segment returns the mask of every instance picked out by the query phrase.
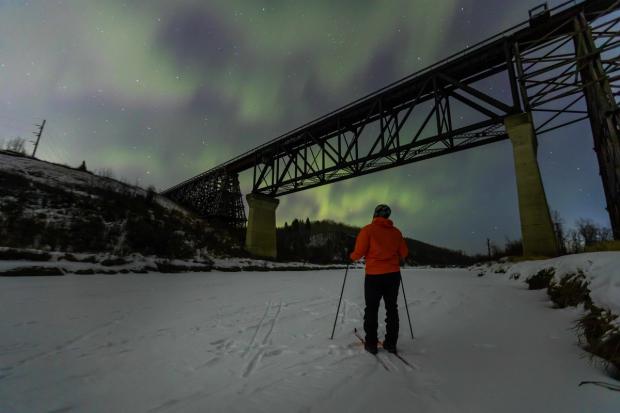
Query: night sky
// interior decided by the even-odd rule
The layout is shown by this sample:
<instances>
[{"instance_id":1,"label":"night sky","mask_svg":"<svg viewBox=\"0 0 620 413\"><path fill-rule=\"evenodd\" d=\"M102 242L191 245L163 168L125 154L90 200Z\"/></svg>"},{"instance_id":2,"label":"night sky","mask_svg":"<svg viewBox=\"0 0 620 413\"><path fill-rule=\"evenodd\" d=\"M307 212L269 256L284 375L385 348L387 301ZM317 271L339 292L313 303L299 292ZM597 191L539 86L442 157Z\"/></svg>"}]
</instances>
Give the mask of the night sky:
<instances>
[{"instance_id":1,"label":"night sky","mask_svg":"<svg viewBox=\"0 0 620 413\"><path fill-rule=\"evenodd\" d=\"M528 10L542 1L464 0L321 1L177 0L126 1L56 0L26 1L0 0L0 141L19 136L28 137L42 118L48 121L38 157L77 166L84 159L91 170L111 169L117 177L163 189L212 167L300 125L526 19ZM277 213L279 225L296 217L335 220L361 226L369 221L375 204L388 203L393 209L392 218L406 236L469 252L484 252L487 237L500 244L519 237L519 221L511 145L506 141L282 197ZM609 226L588 123L583 123L540 138L539 158L550 207L560 212L569 227L581 216ZM243 193L250 191L251 171L241 176Z\"/></svg>"}]
</instances>

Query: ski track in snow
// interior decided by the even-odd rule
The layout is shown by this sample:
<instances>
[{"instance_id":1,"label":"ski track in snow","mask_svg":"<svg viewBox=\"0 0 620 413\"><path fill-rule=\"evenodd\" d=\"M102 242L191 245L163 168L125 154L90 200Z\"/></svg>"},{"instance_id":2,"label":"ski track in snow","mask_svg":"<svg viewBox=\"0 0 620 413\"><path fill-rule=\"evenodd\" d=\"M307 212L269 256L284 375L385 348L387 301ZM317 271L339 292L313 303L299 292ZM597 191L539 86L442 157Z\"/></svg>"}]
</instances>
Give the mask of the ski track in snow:
<instances>
[{"instance_id":1,"label":"ski track in snow","mask_svg":"<svg viewBox=\"0 0 620 413\"><path fill-rule=\"evenodd\" d=\"M242 377L248 377L258 366L266 351L265 346L267 345L275 326L282 308L282 302L280 302L273 317L269 323L270 326L261 343L258 350L247 365L245 366ZM255 339L263 324L263 322L271 307L271 303L269 303L266 311L252 339L251 345L248 348L248 352L254 344ZM267 354L269 355L278 355L277 350L272 353Z\"/></svg>"},{"instance_id":2,"label":"ski track in snow","mask_svg":"<svg viewBox=\"0 0 620 413\"><path fill-rule=\"evenodd\" d=\"M352 330L363 330L363 272L350 270L333 341L329 340L340 290L343 271L179 274L139 274L124 276L77 276L0 279L0 412L98 412L121 411L144 412L414 412L618 412L620 401L616 393L594 386L577 386L582 381L611 381L599 366L590 364L579 348L571 325L581 313L578 309L552 310L544 293L527 291L522 284L488 276L480 278L465 270L416 269L403 271L416 340L412 343L403 300L399 293L400 332L399 351L411 366L381 349L376 358L366 353ZM379 316L379 334L385 333L383 304Z\"/></svg>"}]
</instances>

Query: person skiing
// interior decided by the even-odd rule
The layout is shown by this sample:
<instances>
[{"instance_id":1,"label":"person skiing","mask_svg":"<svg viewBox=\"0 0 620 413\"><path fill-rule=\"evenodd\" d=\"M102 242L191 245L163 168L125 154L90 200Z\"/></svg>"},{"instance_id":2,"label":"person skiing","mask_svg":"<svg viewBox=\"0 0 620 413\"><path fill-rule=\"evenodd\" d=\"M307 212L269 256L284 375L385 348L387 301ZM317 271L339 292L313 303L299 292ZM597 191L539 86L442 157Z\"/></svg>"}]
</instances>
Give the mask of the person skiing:
<instances>
[{"instance_id":1,"label":"person skiing","mask_svg":"<svg viewBox=\"0 0 620 413\"><path fill-rule=\"evenodd\" d=\"M365 346L366 351L376 355L378 339L377 333L378 323L378 312L381 298L383 298L386 310L386 333L382 348L395 354L399 328L399 320L397 302L398 292L401 280L400 267L400 260L405 258L408 254L408 247L401 233L389 218L391 211L389 205L379 204L374 211L372 222L361 229L357 237L354 250L350 255L352 262L366 257L364 291L366 305L364 314Z\"/></svg>"}]
</instances>

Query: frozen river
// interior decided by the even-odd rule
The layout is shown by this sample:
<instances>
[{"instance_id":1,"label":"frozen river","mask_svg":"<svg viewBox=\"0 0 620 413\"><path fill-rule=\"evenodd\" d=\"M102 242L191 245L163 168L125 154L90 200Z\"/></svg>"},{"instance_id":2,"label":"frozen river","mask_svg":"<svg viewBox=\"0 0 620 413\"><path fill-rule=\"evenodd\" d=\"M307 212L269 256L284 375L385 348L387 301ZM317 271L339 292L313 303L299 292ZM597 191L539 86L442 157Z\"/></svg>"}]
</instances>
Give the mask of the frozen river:
<instances>
[{"instance_id":1,"label":"frozen river","mask_svg":"<svg viewBox=\"0 0 620 413\"><path fill-rule=\"evenodd\" d=\"M68 276L60 277L0 278L0 412L381 412L620 412L620 395L596 386L577 386L581 380L609 380L598 366L592 366L577 345L576 333L571 328L580 311L576 309L552 310L544 291L527 291L523 283L490 276L480 277L466 270L415 269L402 271L416 340L410 339L402 293L399 297L401 328L399 347L412 368L391 355L380 353L382 363L365 352L351 331L362 328L363 271L350 270L334 341L329 340L344 271L288 272L265 272Z\"/></svg>"}]
</instances>

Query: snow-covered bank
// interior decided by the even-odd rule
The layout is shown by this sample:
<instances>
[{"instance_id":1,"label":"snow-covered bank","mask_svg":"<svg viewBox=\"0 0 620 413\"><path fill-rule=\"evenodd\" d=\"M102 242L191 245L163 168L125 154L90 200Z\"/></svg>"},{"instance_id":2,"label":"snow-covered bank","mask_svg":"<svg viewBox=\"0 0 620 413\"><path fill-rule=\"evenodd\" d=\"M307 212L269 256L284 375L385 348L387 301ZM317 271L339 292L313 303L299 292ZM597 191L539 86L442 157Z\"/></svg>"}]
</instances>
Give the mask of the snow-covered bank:
<instances>
[{"instance_id":1,"label":"snow-covered bank","mask_svg":"<svg viewBox=\"0 0 620 413\"><path fill-rule=\"evenodd\" d=\"M532 261L527 261L515 263L508 262L496 263L488 266L472 267L473 271L496 275L502 275L523 282L529 277L546 268L555 268L554 279L559 280L564 274L575 273L581 270L589 282L590 296L594 304L602 308L609 309L612 313L620 315L620 252L597 252L569 255L546 260Z\"/></svg>"},{"instance_id":2,"label":"snow-covered bank","mask_svg":"<svg viewBox=\"0 0 620 413\"><path fill-rule=\"evenodd\" d=\"M409 368L391 356L383 355L389 371L363 351L351 331L362 326L363 296L363 271L350 270L334 341L329 340L344 271L200 273L172 276L163 274L43 278L0 278L0 407L1 412L63 411L200 412L378 412L620 412L619 394L594 386L577 387L580 380L609 380L602 371L584 358L570 327L580 311L574 308L551 311L544 291L530 291L507 277L480 277L466 270L419 269L402 271L417 341L410 341L401 294L401 352L415 367Z\"/></svg>"},{"instance_id":3,"label":"snow-covered bank","mask_svg":"<svg viewBox=\"0 0 620 413\"><path fill-rule=\"evenodd\" d=\"M94 254L86 253L77 253L51 252L32 249L17 249L0 247L0 276L15 270L28 274L28 269L45 268L58 268L62 274L99 274L140 273L155 272L170 273L206 271L261 271L308 270L334 269L345 268L342 264L322 265L300 262L277 262L258 259L229 257L225 258L211 258L206 255L200 255L201 258L192 260L170 259L152 256L145 256L136 253L126 256L117 256L105 253ZM353 264L352 267L360 267L362 264ZM37 275L34 269L31 275Z\"/></svg>"}]
</instances>

